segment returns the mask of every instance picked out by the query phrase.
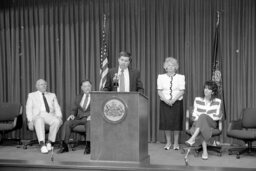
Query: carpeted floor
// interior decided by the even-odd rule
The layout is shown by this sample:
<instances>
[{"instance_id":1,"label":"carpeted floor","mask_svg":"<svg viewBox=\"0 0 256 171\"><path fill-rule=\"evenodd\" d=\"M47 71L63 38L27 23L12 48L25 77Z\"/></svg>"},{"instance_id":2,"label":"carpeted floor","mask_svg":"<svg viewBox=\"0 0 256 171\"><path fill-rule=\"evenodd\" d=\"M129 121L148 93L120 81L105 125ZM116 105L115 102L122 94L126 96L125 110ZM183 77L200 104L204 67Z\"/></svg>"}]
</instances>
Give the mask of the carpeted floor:
<instances>
[{"instance_id":1,"label":"carpeted floor","mask_svg":"<svg viewBox=\"0 0 256 171\"><path fill-rule=\"evenodd\" d=\"M218 156L214 153L209 153L209 160L202 160L200 155L198 158L193 155L189 155L189 165L194 166L222 167L250 168L256 168L256 156L250 155L241 155L241 159L236 159L235 155L228 155L227 150L228 146L223 148L223 153L221 157ZM150 164L162 165L185 166L184 158L185 154L182 154L182 150L176 151L172 150L166 151L163 148L164 144L156 143L150 143L149 146ZM20 160L39 161L37 160L47 161L51 161L51 153L45 154L41 154L40 151L39 146L35 145L36 146L30 146L25 151L22 147L18 148L15 146L0 146L0 159ZM65 162L65 161L76 162L90 162L90 155L83 155L84 147L80 145L75 151L71 151L67 153L61 154L56 154L58 149L54 149L54 161Z\"/></svg>"}]
</instances>

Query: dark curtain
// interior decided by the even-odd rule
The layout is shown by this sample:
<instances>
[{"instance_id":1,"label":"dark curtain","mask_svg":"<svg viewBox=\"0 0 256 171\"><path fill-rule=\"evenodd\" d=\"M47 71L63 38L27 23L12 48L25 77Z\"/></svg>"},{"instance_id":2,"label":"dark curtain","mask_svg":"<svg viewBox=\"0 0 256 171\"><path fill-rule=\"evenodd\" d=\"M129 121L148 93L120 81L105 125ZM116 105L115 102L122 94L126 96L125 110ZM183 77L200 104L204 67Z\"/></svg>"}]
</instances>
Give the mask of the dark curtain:
<instances>
[{"instance_id":1,"label":"dark curtain","mask_svg":"<svg viewBox=\"0 0 256 171\"><path fill-rule=\"evenodd\" d=\"M217 11L221 11L220 20L220 47L223 59L223 85L227 116L224 126L224 132L222 136L225 142L231 141L226 136L227 124L232 120L239 118L241 109L247 107L256 107L256 80L255 76L256 70L256 49L256 1L251 0L125 0L1 0L0 7L0 101L7 102L19 102L25 107L28 92L35 91L35 81L40 78L46 79L49 86L49 91L56 93L64 115L64 119L69 115L69 111L75 97L80 91L79 82L86 77L92 81L94 90L98 89L99 80L100 38L102 30L103 15L106 14L109 19L110 31L109 36L110 40L109 67L117 66L118 51L125 50L132 53L132 67L140 70L145 89L145 93L149 100L149 142L164 141L163 134L158 128L159 116L159 101L156 83L157 75L163 73L163 62L165 57L172 56L178 59L180 67L178 72L186 75L186 89L184 109L193 104L193 99L197 96L202 96L204 81L211 79L211 52L216 21ZM14 136L20 135L25 139L32 137L24 125L22 130L16 132ZM183 132L181 142L187 138Z\"/></svg>"}]
</instances>

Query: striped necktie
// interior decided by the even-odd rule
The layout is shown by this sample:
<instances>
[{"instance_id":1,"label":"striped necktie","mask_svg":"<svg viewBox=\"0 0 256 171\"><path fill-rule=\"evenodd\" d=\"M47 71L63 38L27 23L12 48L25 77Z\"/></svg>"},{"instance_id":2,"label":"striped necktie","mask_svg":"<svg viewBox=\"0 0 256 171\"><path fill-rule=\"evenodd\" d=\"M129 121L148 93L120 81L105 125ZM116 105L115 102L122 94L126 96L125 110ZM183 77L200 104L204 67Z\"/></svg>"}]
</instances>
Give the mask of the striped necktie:
<instances>
[{"instance_id":1,"label":"striped necktie","mask_svg":"<svg viewBox=\"0 0 256 171\"><path fill-rule=\"evenodd\" d=\"M49 113L50 112L48 103L47 102L46 98L44 93L42 93L43 97L43 99L45 106L47 112Z\"/></svg>"}]
</instances>

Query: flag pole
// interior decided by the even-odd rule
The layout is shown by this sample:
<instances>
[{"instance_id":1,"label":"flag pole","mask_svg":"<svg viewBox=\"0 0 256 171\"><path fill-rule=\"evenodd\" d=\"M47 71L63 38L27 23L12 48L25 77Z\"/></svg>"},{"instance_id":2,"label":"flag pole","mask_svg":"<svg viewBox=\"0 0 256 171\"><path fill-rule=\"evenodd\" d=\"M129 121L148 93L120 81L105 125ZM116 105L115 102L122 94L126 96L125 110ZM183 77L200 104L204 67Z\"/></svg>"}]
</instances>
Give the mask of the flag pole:
<instances>
[{"instance_id":1,"label":"flag pole","mask_svg":"<svg viewBox=\"0 0 256 171\"><path fill-rule=\"evenodd\" d=\"M212 81L215 81L218 86L219 90L219 96L222 101L223 113L223 118L226 119L226 113L224 96L223 81L223 59L220 47L220 16L221 12L219 11L217 11L217 19L215 27L215 31L213 43L212 54L212 66L211 70L212 74Z\"/></svg>"},{"instance_id":2,"label":"flag pole","mask_svg":"<svg viewBox=\"0 0 256 171\"><path fill-rule=\"evenodd\" d=\"M104 86L106 81L106 77L108 72L108 63L109 45L109 40L108 42L109 36L109 27L107 19L107 15L105 13L103 16L103 26L102 30L101 39L100 43L101 43L100 61L100 78L99 91L101 91L102 90Z\"/></svg>"}]
</instances>

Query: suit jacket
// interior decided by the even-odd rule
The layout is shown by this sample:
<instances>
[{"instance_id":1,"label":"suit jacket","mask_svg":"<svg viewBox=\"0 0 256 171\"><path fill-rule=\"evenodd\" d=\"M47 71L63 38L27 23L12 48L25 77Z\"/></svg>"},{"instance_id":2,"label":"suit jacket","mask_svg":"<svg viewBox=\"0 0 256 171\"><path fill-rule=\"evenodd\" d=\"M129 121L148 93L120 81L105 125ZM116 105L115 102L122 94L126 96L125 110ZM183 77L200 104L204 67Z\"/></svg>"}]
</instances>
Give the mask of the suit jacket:
<instances>
[{"instance_id":1,"label":"suit jacket","mask_svg":"<svg viewBox=\"0 0 256 171\"><path fill-rule=\"evenodd\" d=\"M77 96L74 103L72 108L71 110L71 114L73 114L76 118L80 119L84 117L88 117L90 114L90 102L86 110L85 112L84 110L80 105L81 101L83 97L84 93L81 94L77 95Z\"/></svg>"},{"instance_id":2,"label":"suit jacket","mask_svg":"<svg viewBox=\"0 0 256 171\"><path fill-rule=\"evenodd\" d=\"M130 91L135 91L139 92L144 93L144 90L143 85L140 78L140 74L138 70L134 70L129 68L128 71L129 69L130 87ZM113 79L116 73L118 73L118 68L114 68L110 69L107 75L106 83L103 89L105 91L117 91L117 87L114 86L114 84Z\"/></svg>"},{"instance_id":3,"label":"suit jacket","mask_svg":"<svg viewBox=\"0 0 256 171\"><path fill-rule=\"evenodd\" d=\"M33 120L33 118L42 112L46 112L45 105L43 99L42 93L40 91L36 91L36 92L29 93L26 105L26 112L27 118L29 122ZM45 95L50 111L49 113L57 116L61 118L62 118L62 113L59 105L57 99L56 95L54 93L46 92L45 91Z\"/></svg>"}]
</instances>

